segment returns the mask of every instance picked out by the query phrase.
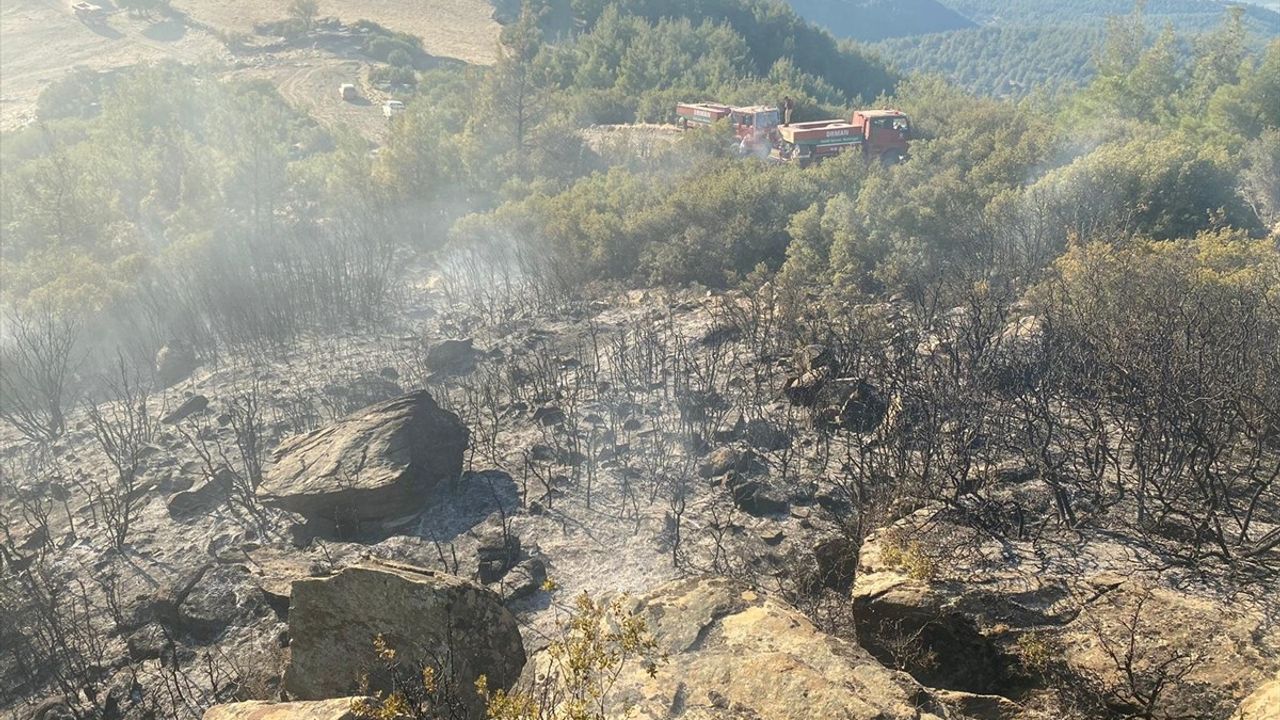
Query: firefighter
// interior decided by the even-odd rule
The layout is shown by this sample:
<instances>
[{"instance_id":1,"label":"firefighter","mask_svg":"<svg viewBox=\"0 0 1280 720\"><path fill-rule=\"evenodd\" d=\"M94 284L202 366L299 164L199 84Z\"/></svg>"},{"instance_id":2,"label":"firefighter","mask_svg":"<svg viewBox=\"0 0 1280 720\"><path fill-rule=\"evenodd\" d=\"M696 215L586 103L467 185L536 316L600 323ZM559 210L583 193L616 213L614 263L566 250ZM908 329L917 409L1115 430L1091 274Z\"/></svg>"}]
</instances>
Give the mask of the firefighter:
<instances>
[{"instance_id":1,"label":"firefighter","mask_svg":"<svg viewBox=\"0 0 1280 720\"><path fill-rule=\"evenodd\" d=\"M783 102L783 112L784 118L783 125L791 125L791 120L792 112L794 108L794 104L792 100L789 96L785 96Z\"/></svg>"}]
</instances>

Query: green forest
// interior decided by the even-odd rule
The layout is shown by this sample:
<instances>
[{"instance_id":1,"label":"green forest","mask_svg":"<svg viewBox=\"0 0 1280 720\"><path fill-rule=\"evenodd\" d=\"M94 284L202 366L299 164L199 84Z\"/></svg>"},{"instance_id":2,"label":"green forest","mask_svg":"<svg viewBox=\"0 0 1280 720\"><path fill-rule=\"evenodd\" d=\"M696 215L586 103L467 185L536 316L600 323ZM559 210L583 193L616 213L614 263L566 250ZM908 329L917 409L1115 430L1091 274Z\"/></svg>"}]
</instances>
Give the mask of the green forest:
<instances>
[{"instance_id":1,"label":"green forest","mask_svg":"<svg viewBox=\"0 0 1280 720\"><path fill-rule=\"evenodd\" d=\"M1251 4L1230 8L1223 3L1195 0L1144 3L1139 6L1106 0L1053 3L1027 2L986 2L982 0L957 0L947 5L979 25L940 32L892 34L876 45L887 63L904 71L937 74L973 92L1002 97L1021 97L1033 92L1075 90L1094 78L1094 59L1103 50L1108 26L1127 14L1139 11L1147 20L1152 43L1161 31L1171 28L1185 47L1180 49L1180 58L1193 55L1193 47L1208 29L1221 25L1228 13L1240 13L1240 20L1254 49L1260 49L1280 32L1280 13Z\"/></svg>"}]
</instances>

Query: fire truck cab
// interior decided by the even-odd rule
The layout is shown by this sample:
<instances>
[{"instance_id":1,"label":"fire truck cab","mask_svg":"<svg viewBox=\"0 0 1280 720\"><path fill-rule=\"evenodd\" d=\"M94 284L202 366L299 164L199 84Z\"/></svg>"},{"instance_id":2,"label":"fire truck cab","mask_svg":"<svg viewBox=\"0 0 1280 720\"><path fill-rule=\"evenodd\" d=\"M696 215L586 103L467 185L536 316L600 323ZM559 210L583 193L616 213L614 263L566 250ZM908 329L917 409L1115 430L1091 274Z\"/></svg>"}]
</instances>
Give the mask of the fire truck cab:
<instances>
[{"instance_id":1,"label":"fire truck cab","mask_svg":"<svg viewBox=\"0 0 1280 720\"><path fill-rule=\"evenodd\" d=\"M852 113L850 123L860 130L864 139L863 152L869 158L877 158L888 165L905 160L909 147L911 130L909 118L902 111L885 109L887 110L857 110Z\"/></svg>"},{"instance_id":2,"label":"fire truck cab","mask_svg":"<svg viewBox=\"0 0 1280 720\"><path fill-rule=\"evenodd\" d=\"M745 154L750 153L767 154L777 141L781 113L777 107L760 105L733 108L729 119L739 143L739 150Z\"/></svg>"}]
</instances>

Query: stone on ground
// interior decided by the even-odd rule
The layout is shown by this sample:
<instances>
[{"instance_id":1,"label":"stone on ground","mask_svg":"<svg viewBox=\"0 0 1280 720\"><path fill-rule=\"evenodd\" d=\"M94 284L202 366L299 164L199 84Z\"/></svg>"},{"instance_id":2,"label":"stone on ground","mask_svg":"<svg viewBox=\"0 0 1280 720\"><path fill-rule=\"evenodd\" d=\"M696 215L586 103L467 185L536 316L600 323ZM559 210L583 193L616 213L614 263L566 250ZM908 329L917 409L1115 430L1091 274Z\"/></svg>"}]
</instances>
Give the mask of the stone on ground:
<instances>
[{"instance_id":1,"label":"stone on ground","mask_svg":"<svg viewBox=\"0 0 1280 720\"><path fill-rule=\"evenodd\" d=\"M1017 662L1027 641L1040 646L1072 677L1102 693L1123 692L1128 681L1112 652L1123 653L1132 635L1136 650L1134 668L1139 682L1157 681L1161 664L1186 673L1180 681L1164 683L1161 702L1164 708L1178 708L1196 717L1226 716L1243 697L1277 672L1280 630L1267 616L1265 599L1227 593L1190 575L1180 576L1140 546L1115 536L1074 535L1054 541L996 540L952 524L934 508L926 508L891 528L872 533L863 544L853 594L860 644L890 663L906 638L917 645L905 667L926 685L976 693L1001 694L1029 680ZM1069 683L1056 682L1048 692L1073 691ZM913 656L929 662L912 663Z\"/></svg>"},{"instance_id":2,"label":"stone on ground","mask_svg":"<svg viewBox=\"0 0 1280 720\"><path fill-rule=\"evenodd\" d=\"M1232 716L1233 720L1280 720L1280 674L1274 679L1264 684L1248 696L1241 704L1236 714Z\"/></svg>"},{"instance_id":3,"label":"stone on ground","mask_svg":"<svg viewBox=\"0 0 1280 720\"><path fill-rule=\"evenodd\" d=\"M267 501L304 516L338 522L380 521L411 515L421 510L437 486L456 480L461 470L469 433L454 414L441 409L425 390L369 406L324 428L284 441L274 453L274 460L257 492Z\"/></svg>"},{"instance_id":4,"label":"stone on ground","mask_svg":"<svg viewBox=\"0 0 1280 720\"><path fill-rule=\"evenodd\" d=\"M951 716L905 673L889 670L855 644L823 633L796 609L723 578L676 580L635 603L668 660L659 664L654 678L637 664L627 666L609 696L612 718L630 717L636 720L735 720L746 718L768 718L772 720L812 720L816 718L840 718L844 720L934 720Z\"/></svg>"},{"instance_id":5,"label":"stone on ground","mask_svg":"<svg viewBox=\"0 0 1280 720\"><path fill-rule=\"evenodd\" d=\"M385 682L375 656L373 641L380 633L403 661L411 666L447 660L452 669L451 682L477 718L483 717L483 704L473 688L476 678L484 674L493 688L506 688L517 678L526 660L517 622L497 595L461 578L407 566L378 563L348 567L331 577L302 579L293 582L289 614L290 658L284 677L284 690L299 699L323 699L353 694L360 672L368 672L374 690Z\"/></svg>"},{"instance_id":6,"label":"stone on ground","mask_svg":"<svg viewBox=\"0 0 1280 720\"><path fill-rule=\"evenodd\" d=\"M234 703L216 706L207 710L203 716L203 720L355 720L356 716L351 709L354 702L360 698L352 697L317 701L291 702L277 703L254 701Z\"/></svg>"}]
</instances>

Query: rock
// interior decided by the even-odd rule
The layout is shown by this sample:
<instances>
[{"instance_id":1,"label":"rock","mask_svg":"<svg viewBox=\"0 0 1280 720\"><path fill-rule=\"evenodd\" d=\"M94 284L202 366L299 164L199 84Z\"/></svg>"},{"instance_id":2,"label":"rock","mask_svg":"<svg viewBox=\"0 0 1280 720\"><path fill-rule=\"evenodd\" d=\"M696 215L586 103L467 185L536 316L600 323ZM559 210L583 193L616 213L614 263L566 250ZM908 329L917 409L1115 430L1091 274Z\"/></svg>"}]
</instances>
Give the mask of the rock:
<instances>
[{"instance_id":1,"label":"rock","mask_svg":"<svg viewBox=\"0 0 1280 720\"><path fill-rule=\"evenodd\" d=\"M193 350L183 342L173 342L159 349L156 358L156 378L161 388L168 388L189 377L198 366L198 360Z\"/></svg>"},{"instance_id":2,"label":"rock","mask_svg":"<svg viewBox=\"0 0 1280 720\"><path fill-rule=\"evenodd\" d=\"M185 592L177 609L178 629L185 635L203 645L211 642L227 627L252 627L257 619L269 617L273 613L261 593L251 592L255 587L244 565L214 565L202 574L195 584Z\"/></svg>"},{"instance_id":3,"label":"rock","mask_svg":"<svg viewBox=\"0 0 1280 720\"><path fill-rule=\"evenodd\" d=\"M511 569L503 579L502 586L503 596L509 601L519 600L533 595L540 591L547 578L547 570L545 561L538 557L531 557L521 562Z\"/></svg>"},{"instance_id":4,"label":"rock","mask_svg":"<svg viewBox=\"0 0 1280 720\"><path fill-rule=\"evenodd\" d=\"M439 342L430 348L425 359L426 365L431 371L447 375L464 375L473 371L475 367L478 353L473 346L473 339L450 339Z\"/></svg>"},{"instance_id":5,"label":"rock","mask_svg":"<svg viewBox=\"0 0 1280 720\"><path fill-rule=\"evenodd\" d=\"M953 690L933 689L933 693L937 698L962 716L971 720L1031 720L1025 709L1017 703L1001 695L984 695Z\"/></svg>"},{"instance_id":6,"label":"rock","mask_svg":"<svg viewBox=\"0 0 1280 720\"><path fill-rule=\"evenodd\" d=\"M779 427L773 422L764 418L758 418L748 422L744 434L745 440L756 449L763 451L775 451L782 450L790 446L792 438L789 432Z\"/></svg>"},{"instance_id":7,"label":"rock","mask_svg":"<svg viewBox=\"0 0 1280 720\"><path fill-rule=\"evenodd\" d=\"M879 426L887 414L889 403L876 388L864 379L859 379L850 383L851 387L844 393L837 417L837 425L843 429L859 433L870 432Z\"/></svg>"},{"instance_id":8,"label":"rock","mask_svg":"<svg viewBox=\"0 0 1280 720\"><path fill-rule=\"evenodd\" d=\"M708 479L722 476L730 472L741 474L749 474L758 469L760 464L758 459L752 451L740 451L735 448L725 446L712 451L705 456L698 466L698 476Z\"/></svg>"},{"instance_id":9,"label":"rock","mask_svg":"<svg viewBox=\"0 0 1280 720\"><path fill-rule=\"evenodd\" d=\"M797 350L793 355L792 361L793 365L801 374L819 369L834 370L835 357L829 348L823 345L812 344Z\"/></svg>"},{"instance_id":10,"label":"rock","mask_svg":"<svg viewBox=\"0 0 1280 720\"><path fill-rule=\"evenodd\" d=\"M344 411L348 409L359 408L393 399L403 394L403 389L395 382L379 374L364 373L344 383L327 385L324 389L324 393L335 400L337 407Z\"/></svg>"},{"instance_id":11,"label":"rock","mask_svg":"<svg viewBox=\"0 0 1280 720\"><path fill-rule=\"evenodd\" d=\"M1225 717L1245 693L1273 675L1280 665L1272 650L1280 645L1280 629L1265 618L1274 616L1266 601L1188 576L1167 577L1160 569L1166 561L1121 536L1071 532L1070 537L1041 537L1041 541L996 539L964 529L931 505L891 527L871 533L863 544L853 595L860 644L887 661L894 655L893 646L908 637L930 661L927 665L906 662L906 669L927 685L981 694L1006 694L1009 688L1032 682L1019 670L1020 642L1026 637L1060 657L1063 667L1054 671L1078 679L1042 689L1048 692L1076 693L1088 677L1104 688L1123 687L1127 681L1108 650L1134 643L1136 675L1141 678L1180 652L1200 659L1193 664L1173 660L1171 667L1188 670L1183 679L1166 683L1160 703L1198 717Z\"/></svg>"},{"instance_id":12,"label":"rock","mask_svg":"<svg viewBox=\"0 0 1280 720\"><path fill-rule=\"evenodd\" d=\"M825 367L806 371L797 375L788 377L783 386L783 393L791 404L802 407L813 407L818 401L820 395L830 376L830 370Z\"/></svg>"},{"instance_id":13,"label":"rock","mask_svg":"<svg viewBox=\"0 0 1280 720\"><path fill-rule=\"evenodd\" d=\"M220 506L228 500L233 487L234 475L224 467L212 478L206 480L192 489L175 493L166 500L169 514L172 519L182 522L211 511Z\"/></svg>"},{"instance_id":14,"label":"rock","mask_svg":"<svg viewBox=\"0 0 1280 720\"><path fill-rule=\"evenodd\" d=\"M519 538L510 532L504 534L500 528L490 530L481 536L476 550L479 582L487 584L499 581L517 562L521 553L521 546Z\"/></svg>"},{"instance_id":15,"label":"rock","mask_svg":"<svg viewBox=\"0 0 1280 720\"><path fill-rule=\"evenodd\" d=\"M425 390L367 407L327 427L282 442L257 492L264 500L301 515L341 523L385 520L402 517L423 507L436 487L459 478L469 433L455 415L441 409Z\"/></svg>"},{"instance_id":16,"label":"rock","mask_svg":"<svg viewBox=\"0 0 1280 720\"><path fill-rule=\"evenodd\" d=\"M255 701L233 703L211 707L203 714L203 720L357 720L351 707L360 697L349 697L328 700L278 703Z\"/></svg>"},{"instance_id":17,"label":"rock","mask_svg":"<svg viewBox=\"0 0 1280 720\"><path fill-rule=\"evenodd\" d=\"M814 546L813 553L817 575L815 579L819 586L847 593L853 585L856 573L858 560L858 549L856 543L848 538L838 536L821 541Z\"/></svg>"},{"instance_id":18,"label":"rock","mask_svg":"<svg viewBox=\"0 0 1280 720\"><path fill-rule=\"evenodd\" d=\"M885 668L857 645L822 633L797 609L723 578L680 580L663 586L635 603L635 610L646 622L666 660L658 665L652 678L637 662L626 666L607 698L607 717L640 720L809 720L833 718L844 720L937 720L951 716L906 674ZM541 654L532 661L540 666L546 660Z\"/></svg>"},{"instance_id":19,"label":"rock","mask_svg":"<svg viewBox=\"0 0 1280 720\"><path fill-rule=\"evenodd\" d=\"M197 413L202 412L208 407L209 402L207 397L203 395L197 394L192 396L185 401L177 408L160 419L162 424L176 424L186 418Z\"/></svg>"},{"instance_id":20,"label":"rock","mask_svg":"<svg viewBox=\"0 0 1280 720\"><path fill-rule=\"evenodd\" d=\"M785 537L784 531L771 527L762 529L757 533L763 543L769 546L776 546L780 544Z\"/></svg>"},{"instance_id":21,"label":"rock","mask_svg":"<svg viewBox=\"0 0 1280 720\"><path fill-rule=\"evenodd\" d=\"M566 416L563 410L552 405L547 405L538 408L534 411L532 417L533 421L544 426L551 426L563 424L566 420Z\"/></svg>"},{"instance_id":22,"label":"rock","mask_svg":"<svg viewBox=\"0 0 1280 720\"><path fill-rule=\"evenodd\" d=\"M30 716L30 720L74 720L76 715L64 697L56 697L47 699L37 704Z\"/></svg>"},{"instance_id":23,"label":"rock","mask_svg":"<svg viewBox=\"0 0 1280 720\"><path fill-rule=\"evenodd\" d=\"M786 514L789 506L787 502L778 496L776 492L762 483L755 481L746 481L734 484L730 490L734 504L747 513L756 517L762 517Z\"/></svg>"},{"instance_id":24,"label":"rock","mask_svg":"<svg viewBox=\"0 0 1280 720\"><path fill-rule=\"evenodd\" d=\"M298 699L321 699L348 695L356 686L358 672L368 671L373 689L385 688L386 678L378 670L372 641L379 633L388 639L403 662L414 664L451 657L455 683L475 719L483 716L483 702L471 690L477 677L484 674L493 688L507 688L515 681L524 665L525 655L516 620L495 594L461 578L402 565L379 563L350 566L330 577L301 579L293 582L289 615L291 653L284 677L284 689Z\"/></svg>"},{"instance_id":25,"label":"rock","mask_svg":"<svg viewBox=\"0 0 1280 720\"><path fill-rule=\"evenodd\" d=\"M1274 679L1264 684L1248 696L1240 705L1236 713L1231 716L1232 720L1280 720L1280 674Z\"/></svg>"}]
</instances>

